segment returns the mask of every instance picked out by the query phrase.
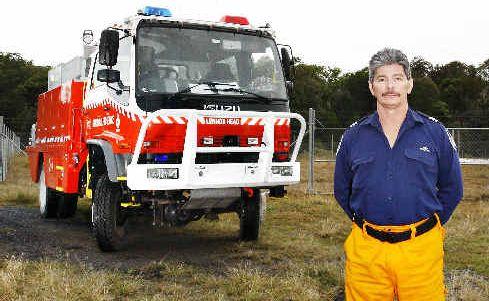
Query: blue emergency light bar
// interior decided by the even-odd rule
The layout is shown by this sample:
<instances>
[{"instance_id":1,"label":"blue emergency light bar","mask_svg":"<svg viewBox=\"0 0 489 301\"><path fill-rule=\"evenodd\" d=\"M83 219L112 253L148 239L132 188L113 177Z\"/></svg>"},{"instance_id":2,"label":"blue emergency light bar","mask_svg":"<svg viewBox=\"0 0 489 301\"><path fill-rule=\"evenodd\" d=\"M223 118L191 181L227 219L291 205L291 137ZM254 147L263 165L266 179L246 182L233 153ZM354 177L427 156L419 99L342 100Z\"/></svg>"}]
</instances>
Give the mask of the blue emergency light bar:
<instances>
[{"instance_id":1,"label":"blue emergency light bar","mask_svg":"<svg viewBox=\"0 0 489 301\"><path fill-rule=\"evenodd\" d=\"M142 14L146 15L150 15L166 17L171 17L172 15L169 9L165 8L161 8L157 7L145 6L142 12Z\"/></svg>"}]
</instances>

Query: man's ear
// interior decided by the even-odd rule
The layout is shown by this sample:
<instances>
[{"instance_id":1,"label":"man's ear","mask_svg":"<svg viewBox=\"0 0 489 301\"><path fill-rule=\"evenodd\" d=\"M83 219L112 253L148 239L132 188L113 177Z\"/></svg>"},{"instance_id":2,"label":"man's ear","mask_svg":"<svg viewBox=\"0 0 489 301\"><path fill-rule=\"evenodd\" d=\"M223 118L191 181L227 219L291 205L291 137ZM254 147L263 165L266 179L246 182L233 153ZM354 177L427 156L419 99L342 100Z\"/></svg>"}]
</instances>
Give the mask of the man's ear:
<instances>
[{"instance_id":1,"label":"man's ear","mask_svg":"<svg viewBox=\"0 0 489 301\"><path fill-rule=\"evenodd\" d=\"M373 86L371 81L369 79L368 83L370 92L371 92L372 96L375 96L373 89Z\"/></svg>"},{"instance_id":2,"label":"man's ear","mask_svg":"<svg viewBox=\"0 0 489 301\"><path fill-rule=\"evenodd\" d=\"M408 80L408 84L409 86L408 90L408 94L410 94L413 88L414 83L413 78L412 78Z\"/></svg>"}]
</instances>

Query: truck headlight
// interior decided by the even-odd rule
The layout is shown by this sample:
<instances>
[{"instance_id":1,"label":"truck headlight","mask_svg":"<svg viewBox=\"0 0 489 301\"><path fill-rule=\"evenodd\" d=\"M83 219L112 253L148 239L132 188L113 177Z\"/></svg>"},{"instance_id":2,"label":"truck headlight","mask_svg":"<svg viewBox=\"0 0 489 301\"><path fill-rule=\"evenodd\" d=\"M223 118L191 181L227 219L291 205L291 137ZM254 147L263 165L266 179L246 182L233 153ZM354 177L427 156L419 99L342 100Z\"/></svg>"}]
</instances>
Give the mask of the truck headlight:
<instances>
[{"instance_id":1,"label":"truck headlight","mask_svg":"<svg viewBox=\"0 0 489 301\"><path fill-rule=\"evenodd\" d=\"M179 177L178 168L150 168L148 169L147 170L147 178L154 179L178 179Z\"/></svg>"},{"instance_id":2,"label":"truck headlight","mask_svg":"<svg viewBox=\"0 0 489 301\"><path fill-rule=\"evenodd\" d=\"M203 140L202 141L204 145L213 145L214 143L213 137L203 137Z\"/></svg>"},{"instance_id":3,"label":"truck headlight","mask_svg":"<svg viewBox=\"0 0 489 301\"><path fill-rule=\"evenodd\" d=\"M248 137L247 139L248 145L258 145L259 140L258 139L257 137Z\"/></svg>"},{"instance_id":4,"label":"truck headlight","mask_svg":"<svg viewBox=\"0 0 489 301\"><path fill-rule=\"evenodd\" d=\"M291 176L293 175L293 171L292 166L271 166L272 174L284 176Z\"/></svg>"}]
</instances>

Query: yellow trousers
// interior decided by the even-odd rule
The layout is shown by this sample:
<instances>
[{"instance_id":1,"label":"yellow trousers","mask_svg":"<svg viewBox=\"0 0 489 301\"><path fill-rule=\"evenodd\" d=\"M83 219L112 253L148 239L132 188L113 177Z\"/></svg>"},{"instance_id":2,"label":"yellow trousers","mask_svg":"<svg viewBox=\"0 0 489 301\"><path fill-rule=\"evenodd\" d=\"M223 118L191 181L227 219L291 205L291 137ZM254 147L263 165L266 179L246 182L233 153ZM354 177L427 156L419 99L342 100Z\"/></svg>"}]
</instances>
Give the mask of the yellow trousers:
<instances>
[{"instance_id":1,"label":"yellow trousers","mask_svg":"<svg viewBox=\"0 0 489 301\"><path fill-rule=\"evenodd\" d=\"M344 246L346 255L345 278L345 291L346 301L392 301L396 295L399 301L434 301L445 300L445 290L443 272L443 244L445 231L439 222L434 228L421 235L402 242L394 243L382 242L368 235L365 230L353 224L351 233L346 240ZM369 225L378 230L389 230L393 232L401 232L415 227L418 223L412 225L402 226L381 226Z\"/></svg>"}]
</instances>

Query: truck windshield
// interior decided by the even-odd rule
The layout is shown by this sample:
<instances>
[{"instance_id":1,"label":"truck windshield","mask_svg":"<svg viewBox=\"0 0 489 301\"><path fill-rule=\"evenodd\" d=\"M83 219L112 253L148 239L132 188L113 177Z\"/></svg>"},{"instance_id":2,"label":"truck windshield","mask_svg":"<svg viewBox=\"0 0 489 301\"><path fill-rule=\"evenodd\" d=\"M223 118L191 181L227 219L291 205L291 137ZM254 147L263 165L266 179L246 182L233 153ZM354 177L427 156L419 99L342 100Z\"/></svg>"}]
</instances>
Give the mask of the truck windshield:
<instances>
[{"instance_id":1,"label":"truck windshield","mask_svg":"<svg viewBox=\"0 0 489 301\"><path fill-rule=\"evenodd\" d=\"M176 99L175 95L192 94L241 96L251 98L287 99L285 84L280 62L274 41L270 38L238 33L203 29L176 28L157 26L143 26L138 29L136 55L136 90L138 95L158 94L165 98Z\"/></svg>"}]
</instances>

